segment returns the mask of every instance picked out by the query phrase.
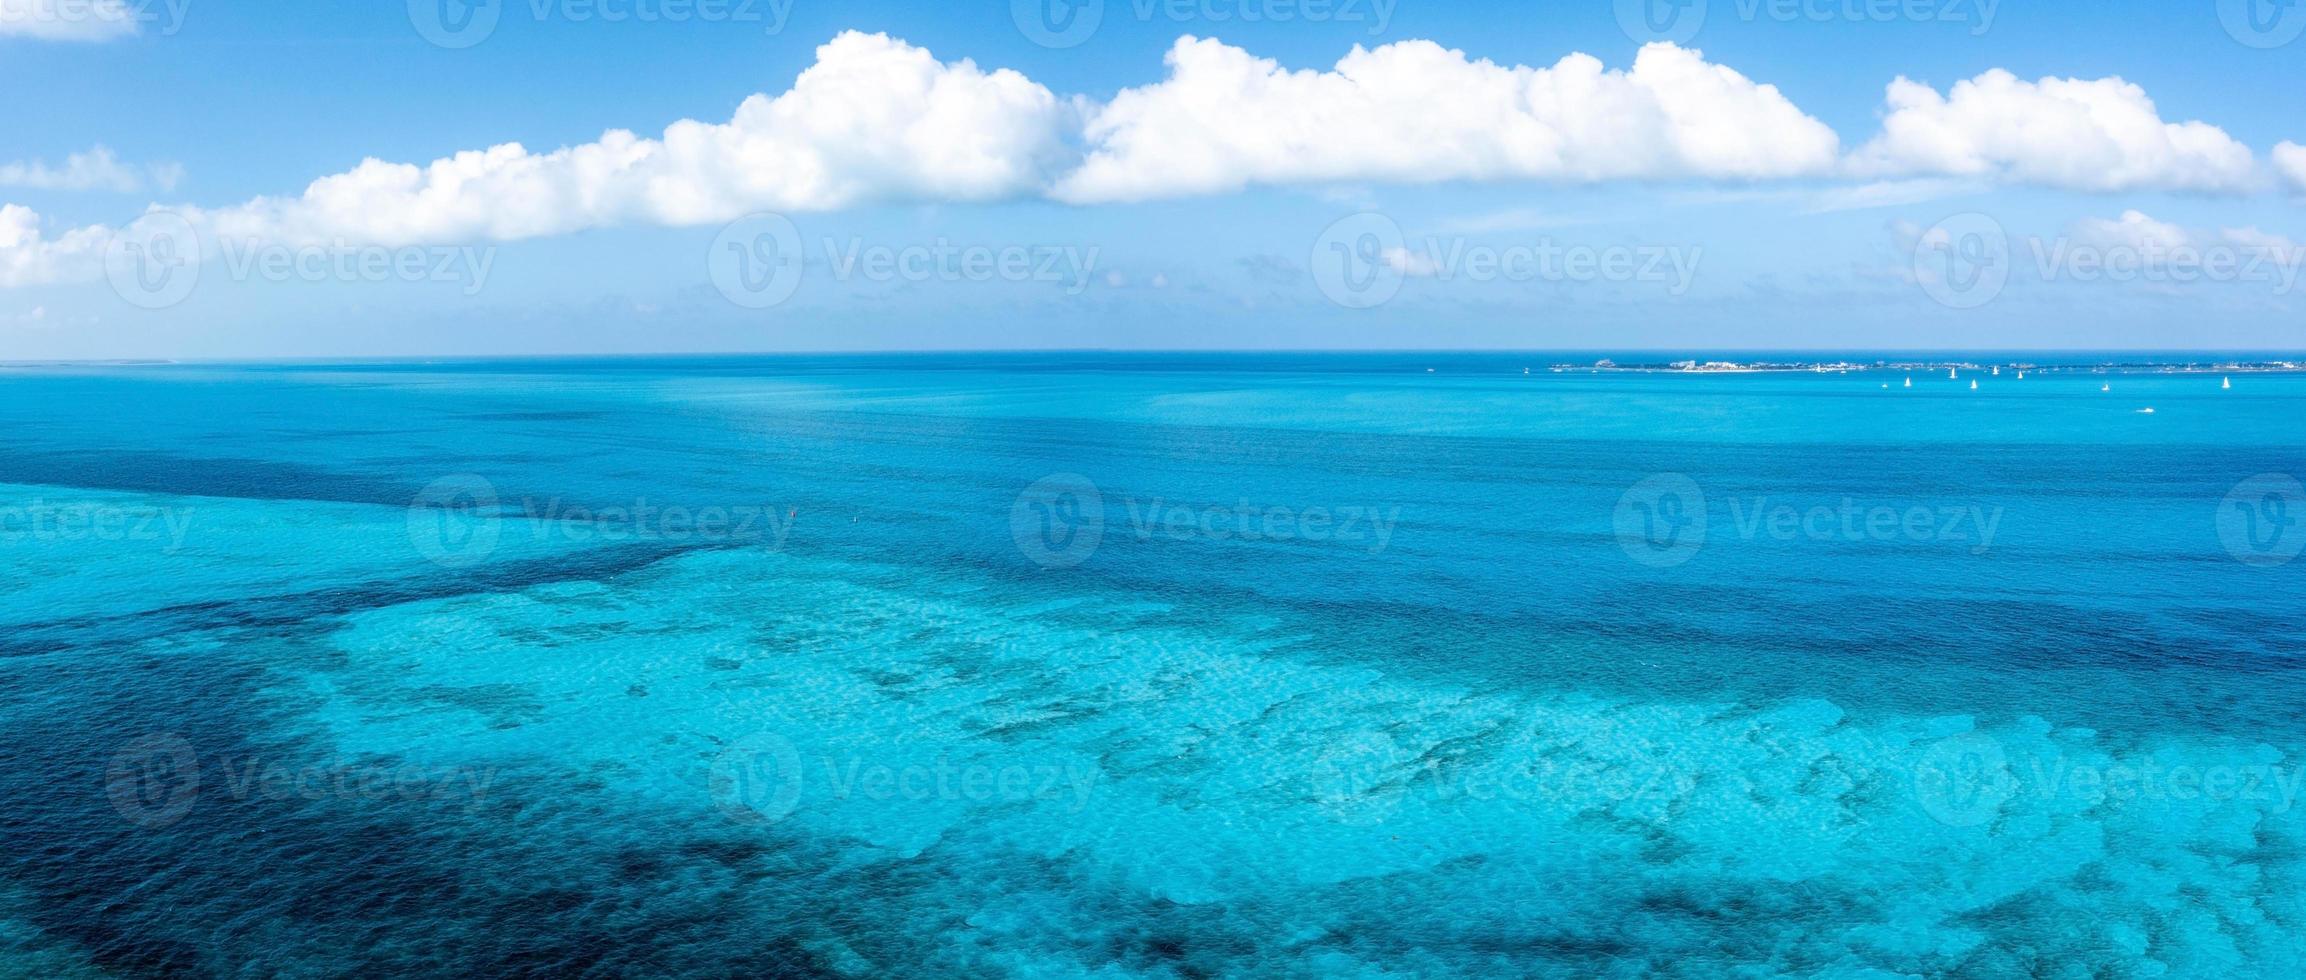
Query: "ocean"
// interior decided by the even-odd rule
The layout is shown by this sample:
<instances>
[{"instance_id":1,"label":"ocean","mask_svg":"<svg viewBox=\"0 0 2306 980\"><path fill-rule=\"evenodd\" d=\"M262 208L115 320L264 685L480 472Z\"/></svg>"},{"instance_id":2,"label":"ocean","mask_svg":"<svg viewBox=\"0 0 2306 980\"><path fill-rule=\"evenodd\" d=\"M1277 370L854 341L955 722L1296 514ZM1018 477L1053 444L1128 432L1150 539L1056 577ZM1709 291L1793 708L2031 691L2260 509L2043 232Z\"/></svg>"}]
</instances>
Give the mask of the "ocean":
<instances>
[{"instance_id":1,"label":"ocean","mask_svg":"<svg viewBox=\"0 0 2306 980\"><path fill-rule=\"evenodd\" d=\"M1968 355L1975 368L1746 373L1556 370L1564 355L1043 353L0 367L0 590L0 973L22 975L337 975L389 971L610 976L2273 976L2306 974L2306 564L2306 373L2171 372L2096 355Z\"/></svg>"}]
</instances>

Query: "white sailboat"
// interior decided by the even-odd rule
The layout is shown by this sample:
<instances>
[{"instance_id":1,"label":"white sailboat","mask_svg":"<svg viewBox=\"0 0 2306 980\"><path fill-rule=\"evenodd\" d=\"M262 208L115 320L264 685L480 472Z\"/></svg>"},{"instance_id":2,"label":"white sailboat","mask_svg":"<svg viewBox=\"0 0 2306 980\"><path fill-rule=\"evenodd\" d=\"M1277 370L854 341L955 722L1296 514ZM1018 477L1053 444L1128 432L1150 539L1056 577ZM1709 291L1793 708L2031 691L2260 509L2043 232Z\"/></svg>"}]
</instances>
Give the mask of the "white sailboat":
<instances>
[{"instance_id":1,"label":"white sailboat","mask_svg":"<svg viewBox=\"0 0 2306 980\"><path fill-rule=\"evenodd\" d=\"M1957 378L1957 373L1955 369L1949 368L1948 378L1951 380Z\"/></svg>"},{"instance_id":2,"label":"white sailboat","mask_svg":"<svg viewBox=\"0 0 2306 980\"><path fill-rule=\"evenodd\" d=\"M2102 384L2101 391L2104 392L2110 392L2110 382Z\"/></svg>"},{"instance_id":3,"label":"white sailboat","mask_svg":"<svg viewBox=\"0 0 2306 980\"><path fill-rule=\"evenodd\" d=\"M2025 372L2021 370L2016 375L2018 380L2023 380L2025 377Z\"/></svg>"},{"instance_id":4,"label":"white sailboat","mask_svg":"<svg viewBox=\"0 0 2306 980\"><path fill-rule=\"evenodd\" d=\"M1994 366L1991 370L1992 376L1999 376L1999 366Z\"/></svg>"},{"instance_id":5,"label":"white sailboat","mask_svg":"<svg viewBox=\"0 0 2306 980\"><path fill-rule=\"evenodd\" d=\"M2222 390L2230 390L2232 386L2230 376L2223 379L2221 386Z\"/></svg>"},{"instance_id":6,"label":"white sailboat","mask_svg":"<svg viewBox=\"0 0 2306 980\"><path fill-rule=\"evenodd\" d=\"M1970 390L1978 390L1978 383L1975 379L1970 382Z\"/></svg>"},{"instance_id":7,"label":"white sailboat","mask_svg":"<svg viewBox=\"0 0 2306 980\"><path fill-rule=\"evenodd\" d=\"M1904 382L1904 387L1908 388L1912 388L1912 380L1911 376L1907 376Z\"/></svg>"}]
</instances>

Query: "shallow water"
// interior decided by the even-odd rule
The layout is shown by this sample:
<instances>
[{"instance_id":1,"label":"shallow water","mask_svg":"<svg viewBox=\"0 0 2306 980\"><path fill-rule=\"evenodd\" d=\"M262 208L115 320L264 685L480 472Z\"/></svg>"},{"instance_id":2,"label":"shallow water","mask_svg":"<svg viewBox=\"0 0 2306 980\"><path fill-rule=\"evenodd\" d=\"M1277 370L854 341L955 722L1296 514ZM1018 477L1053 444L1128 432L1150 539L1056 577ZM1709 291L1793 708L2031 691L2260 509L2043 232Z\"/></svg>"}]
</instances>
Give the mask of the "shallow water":
<instances>
[{"instance_id":1,"label":"shallow water","mask_svg":"<svg viewBox=\"0 0 2306 980\"><path fill-rule=\"evenodd\" d=\"M0 970L334 974L383 969L612 974L1421 975L2284 975L2306 970L2306 559L2306 503L2259 476L2305 472L2306 376L2060 372L1956 382L1894 373L1704 376L1548 372L1543 357L1016 355L0 369L0 555L1 747Z\"/></svg>"}]
</instances>

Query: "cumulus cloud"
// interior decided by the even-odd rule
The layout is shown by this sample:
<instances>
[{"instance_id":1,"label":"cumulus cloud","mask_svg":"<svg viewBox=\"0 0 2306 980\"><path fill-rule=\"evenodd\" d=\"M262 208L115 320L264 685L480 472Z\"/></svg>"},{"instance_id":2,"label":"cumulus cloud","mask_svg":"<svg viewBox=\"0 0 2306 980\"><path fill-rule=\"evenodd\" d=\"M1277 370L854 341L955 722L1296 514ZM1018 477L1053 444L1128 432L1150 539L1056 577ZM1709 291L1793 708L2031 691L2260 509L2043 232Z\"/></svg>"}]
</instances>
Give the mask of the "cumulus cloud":
<instances>
[{"instance_id":1,"label":"cumulus cloud","mask_svg":"<svg viewBox=\"0 0 2306 980\"><path fill-rule=\"evenodd\" d=\"M139 16L126 0L0 0L0 37L19 36L52 41L103 41L134 35L139 31Z\"/></svg>"},{"instance_id":2,"label":"cumulus cloud","mask_svg":"<svg viewBox=\"0 0 2306 980\"><path fill-rule=\"evenodd\" d=\"M2294 191L2306 192L2306 147L2293 142L2285 141L2275 147L2272 153L2272 161L2277 172Z\"/></svg>"},{"instance_id":3,"label":"cumulus cloud","mask_svg":"<svg viewBox=\"0 0 2306 980\"><path fill-rule=\"evenodd\" d=\"M885 35L848 32L830 40L783 94L747 97L726 122L678 121L653 138L615 129L590 142L538 153L514 142L412 164L370 159L294 193L217 207L174 207L212 251L224 241L398 246L534 238L614 225L710 225L756 211L813 212L883 201L970 202L1041 198L1084 204L1230 192L1257 186L1335 187L1465 180L1824 181L1837 206L1880 206L2009 181L2092 189L2242 190L2265 180L2250 151L2207 123L2165 123L2142 89L2117 79L2024 81L1995 70L1941 92L1902 78L1891 84L1880 135L1854 152L1777 90L1674 44L1649 44L1623 69L1577 53L1544 67L1493 64L1423 40L1354 49L1329 70L1293 70L1214 40L1183 37L1167 52L1167 77L1100 103L1056 94L1018 72L953 61ZM99 276L110 228L49 229L27 208L0 210L0 287ZM53 167L38 163L0 164L0 186L118 188L172 184L172 169L128 167L100 147ZM2275 165L2306 188L2306 146L2276 149Z\"/></svg>"},{"instance_id":4,"label":"cumulus cloud","mask_svg":"<svg viewBox=\"0 0 2306 980\"><path fill-rule=\"evenodd\" d=\"M1527 178L1579 181L1687 177L1750 179L1823 173L1833 167L1838 137L1771 87L1704 60L1699 52L1661 43L1644 47L1629 70L1610 70L1594 57L1575 53L1548 67L1502 66L1424 41L1404 41L1368 50L1357 46L1330 71L1293 71L1218 41L1185 37L1166 56L1170 76L1154 85L1124 90L1088 120L1086 162L1056 187L1055 197L1074 202L1115 201L1234 191L1253 185L1354 181L1414 182Z\"/></svg>"},{"instance_id":5,"label":"cumulus cloud","mask_svg":"<svg viewBox=\"0 0 2306 980\"><path fill-rule=\"evenodd\" d=\"M296 196L265 197L223 208L176 207L212 250L222 240L321 245L340 241L389 246L530 238L627 223L689 225L725 221L757 210L820 211L876 200L979 201L1034 194L1077 158L1065 134L1078 131L1081 108L1010 70L982 71L968 60L941 64L928 51L882 35L849 32L818 48L818 59L782 96L750 96L726 123L678 121L655 140L616 130L593 142L538 154L512 142L419 165L368 159L347 172L320 178ZM0 225L0 285L101 276L101 249L114 231L100 225L44 236L37 214L13 205Z\"/></svg>"},{"instance_id":6,"label":"cumulus cloud","mask_svg":"<svg viewBox=\"0 0 2306 980\"><path fill-rule=\"evenodd\" d=\"M173 189L182 176L182 167L175 164L138 166L122 163L107 147L97 146L85 152L70 154L62 166L52 166L42 161L0 162L0 187L18 187L43 190L138 192L149 187L164 191Z\"/></svg>"},{"instance_id":7,"label":"cumulus cloud","mask_svg":"<svg viewBox=\"0 0 2306 980\"><path fill-rule=\"evenodd\" d=\"M231 208L185 212L197 224L227 238L258 237L300 242L345 238L386 245L482 239L518 239L626 223L689 225L724 221L758 210L821 211L877 200L978 201L1020 196L1045 185L1072 157L1062 134L1077 125L1078 107L1012 70L983 71L967 60L941 64L928 51L882 35L849 32L818 48L818 59L782 96L753 95L724 123L677 121L655 140L613 130L594 142L538 154L513 143L461 153L423 165L367 160L348 172L319 179L294 198L262 198Z\"/></svg>"},{"instance_id":8,"label":"cumulus cloud","mask_svg":"<svg viewBox=\"0 0 2306 980\"><path fill-rule=\"evenodd\" d=\"M20 205L0 204L0 288L95 279L102 275L102 253L114 232L102 225L69 230L53 237L44 236L38 214Z\"/></svg>"},{"instance_id":9,"label":"cumulus cloud","mask_svg":"<svg viewBox=\"0 0 2306 980\"><path fill-rule=\"evenodd\" d=\"M2237 192L2252 189L2259 177L2252 152L2220 129L2202 122L2166 123L2143 89L2116 77L2093 80L2046 78L2031 83L1999 69L1956 83L1947 94L1900 76L1888 86L1881 134L1851 154L1850 170L1861 175L1930 175L1986 177L2015 182L2092 191L2155 189Z\"/></svg>"}]
</instances>

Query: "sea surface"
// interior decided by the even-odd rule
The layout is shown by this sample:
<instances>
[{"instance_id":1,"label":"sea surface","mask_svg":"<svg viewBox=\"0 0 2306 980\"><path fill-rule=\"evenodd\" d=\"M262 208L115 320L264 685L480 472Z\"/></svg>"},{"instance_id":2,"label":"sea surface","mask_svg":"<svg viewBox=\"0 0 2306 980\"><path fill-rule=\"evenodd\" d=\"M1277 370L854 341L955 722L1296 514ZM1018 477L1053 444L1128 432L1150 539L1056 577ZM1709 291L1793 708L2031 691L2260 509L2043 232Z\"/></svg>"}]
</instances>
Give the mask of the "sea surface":
<instances>
[{"instance_id":1,"label":"sea surface","mask_svg":"<svg viewBox=\"0 0 2306 980\"><path fill-rule=\"evenodd\" d=\"M1555 355L1016 354L0 367L0 975L1135 976L2241 977L2306 975L2306 559L2306 374L2173 373L2034 355L2030 371L1683 374L1551 370Z\"/></svg>"}]
</instances>

